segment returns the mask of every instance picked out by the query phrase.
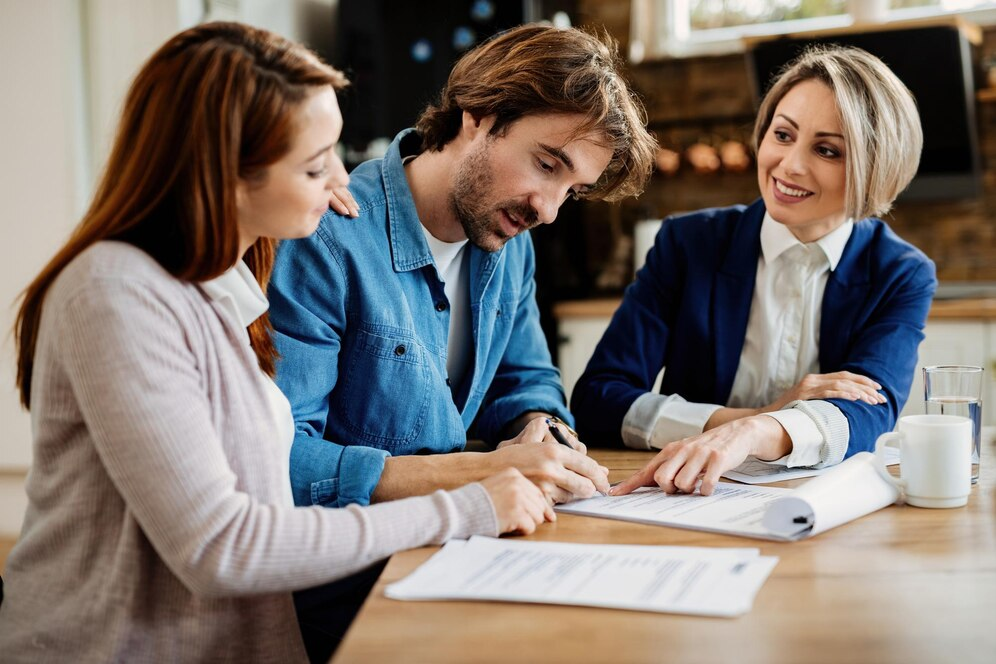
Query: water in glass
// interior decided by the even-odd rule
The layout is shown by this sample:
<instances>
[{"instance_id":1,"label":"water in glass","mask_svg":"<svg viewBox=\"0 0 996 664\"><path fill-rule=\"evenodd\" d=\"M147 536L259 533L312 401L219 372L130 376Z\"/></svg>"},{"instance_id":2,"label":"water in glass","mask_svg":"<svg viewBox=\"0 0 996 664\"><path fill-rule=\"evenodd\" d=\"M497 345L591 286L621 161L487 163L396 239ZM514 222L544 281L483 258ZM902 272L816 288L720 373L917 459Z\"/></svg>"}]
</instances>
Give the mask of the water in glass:
<instances>
[{"instance_id":1,"label":"water in glass","mask_svg":"<svg viewBox=\"0 0 996 664\"><path fill-rule=\"evenodd\" d=\"M978 483L981 445L981 405L978 399L966 397L936 397L926 400L926 414L940 414L967 417L972 421L973 440L972 438L971 479L972 484Z\"/></svg>"}]
</instances>

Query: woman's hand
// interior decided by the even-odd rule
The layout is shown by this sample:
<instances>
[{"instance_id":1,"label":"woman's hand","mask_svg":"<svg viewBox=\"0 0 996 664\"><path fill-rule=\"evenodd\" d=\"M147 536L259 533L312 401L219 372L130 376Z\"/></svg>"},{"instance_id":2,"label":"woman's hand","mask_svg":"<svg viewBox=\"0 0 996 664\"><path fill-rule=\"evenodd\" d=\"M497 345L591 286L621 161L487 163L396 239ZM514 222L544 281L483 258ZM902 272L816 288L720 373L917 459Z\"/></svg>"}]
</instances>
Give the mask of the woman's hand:
<instances>
[{"instance_id":1,"label":"woman's hand","mask_svg":"<svg viewBox=\"0 0 996 664\"><path fill-rule=\"evenodd\" d=\"M886 402L885 396L880 393L882 386L870 378L846 371L825 374L807 374L794 386L781 395L775 402L764 408L759 412L771 412L779 410L789 403L796 400L811 400L837 398L853 401L861 400L871 405L878 405Z\"/></svg>"},{"instance_id":2,"label":"woman's hand","mask_svg":"<svg viewBox=\"0 0 996 664\"><path fill-rule=\"evenodd\" d=\"M774 412L797 400L815 400L835 398L853 401L861 400L871 405L878 405L886 403L886 397L880 393L881 385L869 378L846 371L825 374L807 374L798 383L778 397L774 402L759 408L732 408L726 407L716 410L707 421L703 428L707 431L735 420L755 415Z\"/></svg>"},{"instance_id":3,"label":"woman's hand","mask_svg":"<svg viewBox=\"0 0 996 664\"><path fill-rule=\"evenodd\" d=\"M791 451L791 441L781 424L771 417L759 415L733 421L698 435L667 444L645 467L609 491L609 495L625 495L640 487L657 485L667 493L685 492L692 493L701 478L700 493L711 496L722 473L738 466L750 455L769 460L777 459Z\"/></svg>"},{"instance_id":4,"label":"woman's hand","mask_svg":"<svg viewBox=\"0 0 996 664\"><path fill-rule=\"evenodd\" d=\"M544 520L552 522L556 520L555 512L541 490L515 468L507 468L497 474L481 481L493 504L498 518L500 533L531 534Z\"/></svg>"},{"instance_id":5,"label":"woman's hand","mask_svg":"<svg viewBox=\"0 0 996 664\"><path fill-rule=\"evenodd\" d=\"M331 189L329 196L329 206L335 211L341 215L356 218L359 214L359 210L358 206L349 190L347 186L336 186Z\"/></svg>"}]
</instances>

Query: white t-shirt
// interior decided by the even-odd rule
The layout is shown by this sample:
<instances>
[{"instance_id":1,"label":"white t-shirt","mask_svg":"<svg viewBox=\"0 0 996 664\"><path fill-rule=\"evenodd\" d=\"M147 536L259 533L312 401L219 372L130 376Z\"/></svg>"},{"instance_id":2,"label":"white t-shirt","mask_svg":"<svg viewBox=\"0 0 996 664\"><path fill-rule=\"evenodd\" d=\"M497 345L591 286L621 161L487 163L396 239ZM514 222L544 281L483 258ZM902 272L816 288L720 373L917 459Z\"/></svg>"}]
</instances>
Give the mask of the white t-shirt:
<instances>
[{"instance_id":1,"label":"white t-shirt","mask_svg":"<svg viewBox=\"0 0 996 664\"><path fill-rule=\"evenodd\" d=\"M455 393L461 384L470 363L473 350L472 339L472 324L469 297L469 262L466 258L468 240L453 242L444 242L436 238L423 226L422 229L433 257L439 279L443 282L445 296L449 305L449 329L447 349L447 371L451 392Z\"/></svg>"}]
</instances>

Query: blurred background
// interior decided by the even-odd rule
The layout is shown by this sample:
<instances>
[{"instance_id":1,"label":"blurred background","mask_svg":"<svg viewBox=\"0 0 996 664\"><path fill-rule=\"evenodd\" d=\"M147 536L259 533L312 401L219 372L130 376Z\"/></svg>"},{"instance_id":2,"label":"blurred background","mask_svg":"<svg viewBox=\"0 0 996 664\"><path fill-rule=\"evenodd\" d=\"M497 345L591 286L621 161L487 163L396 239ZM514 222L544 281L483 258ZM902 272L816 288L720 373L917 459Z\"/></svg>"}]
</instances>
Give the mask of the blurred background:
<instances>
[{"instance_id":1,"label":"blurred background","mask_svg":"<svg viewBox=\"0 0 996 664\"><path fill-rule=\"evenodd\" d=\"M340 97L346 123L340 150L348 167L381 155L396 132L411 125L422 107L437 94L456 58L489 36L523 22L541 21L599 29L619 42L629 78L647 105L649 124L661 143L656 172L643 196L614 205L567 201L555 224L532 231L538 254L537 291L551 352L562 369L568 393L665 215L701 208L751 202L758 194L749 142L756 103L772 73L810 40L839 41L861 46L885 58L917 96L926 135L924 158L916 181L887 220L899 234L924 250L936 262L942 287L938 297L964 304L957 317L932 317L920 360L983 364L989 370L989 395L996 398L996 323L981 303L996 293L996 2L967 0L161 0L0 0L0 192L2 199L0 258L0 322L5 332L0 371L0 535L17 535L24 508L23 481L30 464L30 417L17 406L10 334L17 296L67 236L85 209L107 152L120 104L128 83L146 57L173 33L206 20L238 20L267 28L307 44L348 74L354 85Z\"/></svg>"}]
</instances>

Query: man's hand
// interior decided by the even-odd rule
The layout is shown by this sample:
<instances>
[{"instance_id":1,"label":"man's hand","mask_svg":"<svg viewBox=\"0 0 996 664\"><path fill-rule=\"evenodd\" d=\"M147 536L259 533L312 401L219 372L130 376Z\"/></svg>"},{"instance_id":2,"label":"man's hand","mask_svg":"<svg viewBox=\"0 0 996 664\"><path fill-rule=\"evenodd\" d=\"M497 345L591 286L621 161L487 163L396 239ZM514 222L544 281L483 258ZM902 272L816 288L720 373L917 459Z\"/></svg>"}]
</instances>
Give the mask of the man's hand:
<instances>
[{"instance_id":1,"label":"man's hand","mask_svg":"<svg viewBox=\"0 0 996 664\"><path fill-rule=\"evenodd\" d=\"M495 452L487 453L494 468L515 467L537 485L549 499L555 503L567 502L575 497L588 498L598 492L605 493L608 489L608 469L599 465L585 454L584 446L563 427L559 427L567 438L581 449L570 449L554 440L550 432L544 416L533 418L515 439L503 442Z\"/></svg>"},{"instance_id":2,"label":"man's hand","mask_svg":"<svg viewBox=\"0 0 996 664\"><path fill-rule=\"evenodd\" d=\"M558 443L541 443L528 445L511 445L487 454L492 469L516 468L543 491L544 495L554 503L563 503L576 498L589 498L600 492L608 492L608 470L587 456Z\"/></svg>"},{"instance_id":3,"label":"man's hand","mask_svg":"<svg viewBox=\"0 0 996 664\"><path fill-rule=\"evenodd\" d=\"M387 457L384 470L372 496L372 503L430 493L438 489L452 489L474 481L481 481L508 468L516 469L538 486L548 500L555 503L566 502L575 497L585 498L608 491L608 470L583 453L556 442L546 442L549 431L544 418L536 418L530 422L516 438L516 443L509 441L496 451L484 453L464 452L460 453Z\"/></svg>"},{"instance_id":4,"label":"man's hand","mask_svg":"<svg viewBox=\"0 0 996 664\"><path fill-rule=\"evenodd\" d=\"M558 442L550 432L546 420L554 417L553 415L539 411L530 411L513 420L505 430L517 434L513 438L503 441L496 447L500 449L512 445L537 442L544 443L554 443ZM560 430L573 449L586 455L586 446L578 440L572 431L565 426L558 426Z\"/></svg>"},{"instance_id":5,"label":"man's hand","mask_svg":"<svg viewBox=\"0 0 996 664\"><path fill-rule=\"evenodd\" d=\"M700 493L704 495L712 495L721 474L741 464L749 454L765 460L778 459L791 451L791 441L783 427L774 418L760 415L733 421L695 436L669 443L642 469L609 491L609 495L625 495L640 487L657 485L667 493L693 492L701 477Z\"/></svg>"}]
</instances>

